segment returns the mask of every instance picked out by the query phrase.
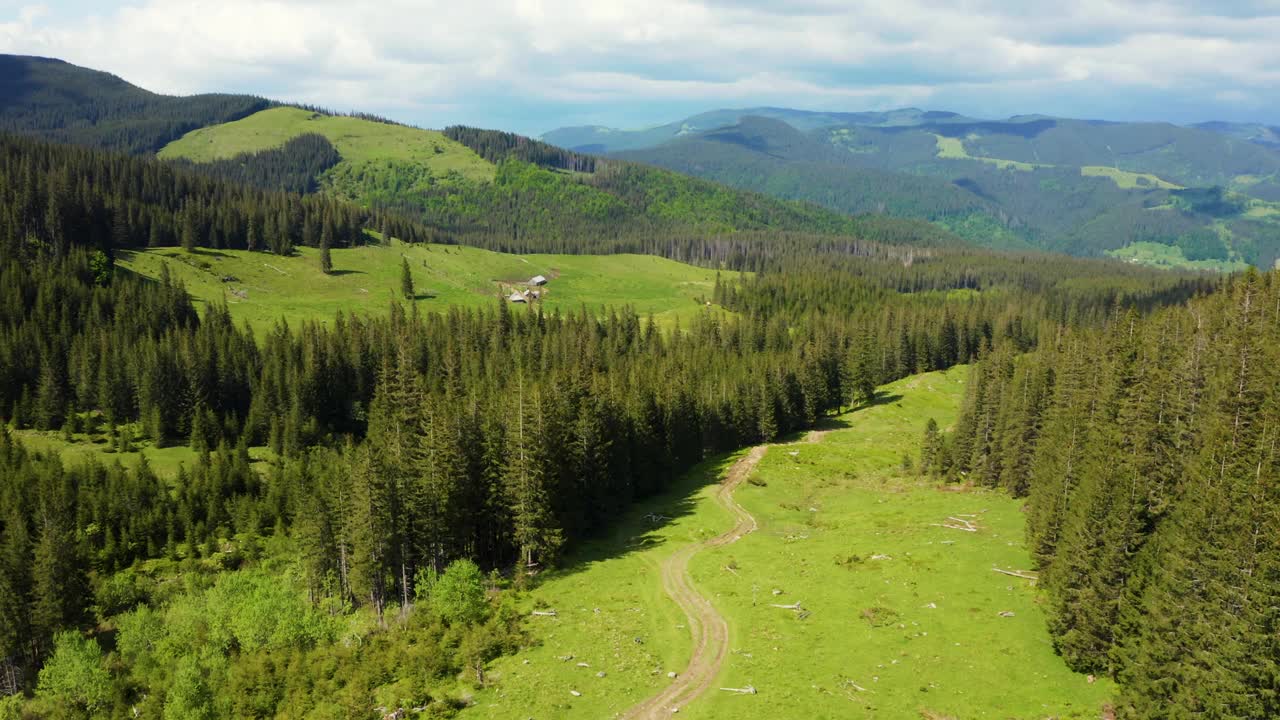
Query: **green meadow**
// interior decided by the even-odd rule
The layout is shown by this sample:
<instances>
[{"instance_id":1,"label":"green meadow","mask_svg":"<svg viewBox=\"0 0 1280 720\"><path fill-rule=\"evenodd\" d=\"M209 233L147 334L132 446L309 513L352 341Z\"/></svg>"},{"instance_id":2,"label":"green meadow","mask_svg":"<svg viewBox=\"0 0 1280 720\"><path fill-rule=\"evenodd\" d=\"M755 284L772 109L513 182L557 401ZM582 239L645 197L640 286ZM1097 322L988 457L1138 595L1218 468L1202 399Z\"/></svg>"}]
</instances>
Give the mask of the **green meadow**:
<instances>
[{"instance_id":1,"label":"green meadow","mask_svg":"<svg viewBox=\"0 0 1280 720\"><path fill-rule=\"evenodd\" d=\"M1117 249L1105 251L1109 257L1127 261L1132 263L1167 269L1208 271L1227 273L1241 271L1249 267L1248 263L1240 261L1206 260L1188 260L1180 247L1152 242L1136 242Z\"/></svg>"},{"instance_id":2,"label":"green meadow","mask_svg":"<svg viewBox=\"0 0 1280 720\"><path fill-rule=\"evenodd\" d=\"M696 586L728 620L731 638L729 655L710 692L679 710L682 718L1097 718L1113 688L1107 680L1092 681L1068 670L1051 645L1034 583L992 570L1028 570L1030 559L1023 542L1022 503L997 493L965 488L944 488L904 468L904 456L915 455L926 420L933 418L946 428L956 417L967 369L913 377L883 388L880 403L836 418L820 441L773 445L735 499L758 519L760 529L734 544L696 554L690 566ZM680 672L692 652L684 616L662 592L657 567L678 547L722 533L732 522L712 497L715 485L735 456L707 462L666 495L643 504L619 523L612 537L581 547L563 569L546 575L531 596L530 608L555 609L556 616L530 616L528 626L538 642L531 648L493 663L492 686L477 694L463 718L598 718L615 716L670 682L667 672ZM977 532L955 530L951 518L966 519ZM750 688L757 694L740 694L719 688ZM802 611L775 607L799 602ZM646 515L671 517L655 524Z\"/></svg>"},{"instance_id":3,"label":"green meadow","mask_svg":"<svg viewBox=\"0 0 1280 720\"><path fill-rule=\"evenodd\" d=\"M313 133L325 136L340 154L344 164L360 165L368 162L389 160L410 163L428 168L433 176L444 176L453 171L470 180L493 180L495 167L468 148L446 137L440 132L349 117L324 115L293 107L277 107L259 112L237 121L198 129L169 144L158 153L159 158L184 158L197 162L206 162L279 147L298 135Z\"/></svg>"},{"instance_id":4,"label":"green meadow","mask_svg":"<svg viewBox=\"0 0 1280 720\"><path fill-rule=\"evenodd\" d=\"M993 164L1000 169L1014 169L1022 171L1030 171L1038 167L1047 167L1049 166L1018 161L1001 159L970 155L960 138L947 137L940 135L935 135L937 146L937 157L941 159L972 160Z\"/></svg>"},{"instance_id":5,"label":"green meadow","mask_svg":"<svg viewBox=\"0 0 1280 720\"><path fill-rule=\"evenodd\" d=\"M653 314L665 326L703 311L713 292L716 272L652 256L628 255L512 255L469 247L395 243L390 247L378 245L332 249L333 274L321 273L317 249L300 247L289 257L247 251L198 249L194 254L170 247L122 254L120 266L148 277L158 278L164 265L199 303L226 302L237 321L247 321L261 334L282 318L292 326L307 320L331 321L337 313L386 313L393 302L401 302L400 279L402 258L408 260L415 285L417 309L426 312L457 306L490 306L539 274L549 279L538 302L545 312L630 306L643 315Z\"/></svg>"},{"instance_id":6,"label":"green meadow","mask_svg":"<svg viewBox=\"0 0 1280 720\"><path fill-rule=\"evenodd\" d=\"M1124 171L1117 168L1101 166L1082 166L1081 175L1087 177L1104 177L1112 179L1120 189L1150 188L1171 189L1182 189L1182 186L1171 183L1151 174L1147 173Z\"/></svg>"},{"instance_id":7,"label":"green meadow","mask_svg":"<svg viewBox=\"0 0 1280 720\"><path fill-rule=\"evenodd\" d=\"M171 480L177 477L180 467L193 468L198 462L198 453L185 443L158 448L148 439L141 436L141 431L135 424L131 426L137 439L132 440L130 452L119 452L112 448L107 438L101 433L90 435L76 432L69 441L60 431L10 430L26 448L34 451L59 453L64 465L75 465L91 461L109 465L118 461L125 467L135 468L143 456L157 476ZM251 447L248 452L255 464L269 459L272 455L267 447Z\"/></svg>"}]
</instances>

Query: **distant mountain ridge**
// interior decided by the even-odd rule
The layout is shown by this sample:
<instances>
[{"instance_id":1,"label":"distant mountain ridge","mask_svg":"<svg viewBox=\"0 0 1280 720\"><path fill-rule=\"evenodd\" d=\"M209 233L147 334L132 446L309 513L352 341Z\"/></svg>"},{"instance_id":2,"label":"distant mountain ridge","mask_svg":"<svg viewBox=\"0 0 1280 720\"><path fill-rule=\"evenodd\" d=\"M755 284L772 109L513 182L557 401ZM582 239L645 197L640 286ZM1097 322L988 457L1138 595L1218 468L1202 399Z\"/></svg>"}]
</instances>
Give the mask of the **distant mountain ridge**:
<instances>
[{"instance_id":1,"label":"distant mountain ridge","mask_svg":"<svg viewBox=\"0 0 1280 720\"><path fill-rule=\"evenodd\" d=\"M1190 267L1233 268L1247 263L1270 267L1280 255L1280 133L1271 126L1210 122L1195 126L1068 119L1029 114L997 121L913 108L885 112L835 113L773 108L713 111L647 130L631 132L602 128L570 128L548 132L543 139L580 151L597 152L672 169L783 198L808 200L842 212L873 212L929 220L987 247L1032 247L1085 255L1122 253L1138 261L1172 257ZM1202 197L1221 198L1223 203L1188 200Z\"/></svg>"},{"instance_id":2,"label":"distant mountain ridge","mask_svg":"<svg viewBox=\"0 0 1280 720\"><path fill-rule=\"evenodd\" d=\"M701 113L673 122L645 128L627 129L599 125L567 126L553 129L538 136L541 140L571 150L605 153L648 148L687 134L708 131L735 124L747 117L761 117L781 120L801 131L844 126L880 127L912 127L975 124L997 127L1047 121L1090 124L1094 126L1113 125L1166 125L1216 133L1270 147L1280 146L1280 127L1256 123L1209 121L1184 126L1157 122L1129 122L1100 119L1077 119L1038 114L1023 114L1003 118L979 118L942 110L924 110L912 107L883 111L815 111L766 106L733 109L719 109Z\"/></svg>"},{"instance_id":3,"label":"distant mountain ridge","mask_svg":"<svg viewBox=\"0 0 1280 720\"><path fill-rule=\"evenodd\" d=\"M265 188L326 193L357 204L410 214L440 235L494 248L540 248L560 252L651 251L677 235L686 249L703 240L746 233L853 236L894 244L950 244L963 241L996 249L1044 249L1080 255L1118 254L1131 260L1221 270L1276 264L1280 252L1280 132L1268 125L1208 123L1197 126L1064 119L1030 113L996 121L918 107L881 112L821 112L772 107L712 111L635 133L595 127L560 129L544 136L545 144L497 131L456 127L440 132L283 104L254 96L221 94L172 97L152 93L114 76L52 59L0 55L0 129L51 140L188 162L199 171Z\"/></svg>"}]
</instances>

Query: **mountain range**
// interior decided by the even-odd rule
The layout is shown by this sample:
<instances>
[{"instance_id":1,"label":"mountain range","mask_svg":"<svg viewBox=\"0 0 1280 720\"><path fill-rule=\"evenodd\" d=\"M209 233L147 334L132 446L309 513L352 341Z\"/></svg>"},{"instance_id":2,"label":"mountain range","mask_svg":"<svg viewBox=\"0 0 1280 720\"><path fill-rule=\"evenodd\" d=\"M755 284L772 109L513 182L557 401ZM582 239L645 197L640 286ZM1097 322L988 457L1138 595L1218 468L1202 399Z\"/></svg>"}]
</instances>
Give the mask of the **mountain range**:
<instances>
[{"instance_id":1,"label":"mountain range","mask_svg":"<svg viewBox=\"0 0 1280 720\"><path fill-rule=\"evenodd\" d=\"M433 230L437 239L459 238L493 248L572 252L652 250L662 237L682 237L690 253L695 244L758 232L830 237L852 235L887 243L962 244L1009 250L1046 250L1084 256L1109 255L1140 263L1215 270L1273 266L1280 257L1280 129L1266 125L1213 122L1187 127L1163 123L1126 123L1026 115L994 121L930 109L837 113L766 107L712 111L641 131L585 127L556 129L535 140L499 131L460 127L428 131L368 115L344 115L248 95L218 94L172 97L152 93L115 76L47 58L0 56L0 130L160 159L262 187L316 193L405 214Z\"/></svg>"},{"instance_id":2,"label":"mountain range","mask_svg":"<svg viewBox=\"0 0 1280 720\"><path fill-rule=\"evenodd\" d=\"M1024 115L996 121L912 108L883 112L831 113L766 107L708 112L654 128L630 131L595 126L563 128L546 133L541 139L567 148L656 165L783 198L806 200L846 213L876 213L925 219L943 225L973 242L991 247L1047 249L1081 255L1111 254L1133 259L1226 269L1244 264L1273 265L1280 251L1280 127L1215 122L1186 127L1165 123L1129 123Z\"/></svg>"}]
</instances>

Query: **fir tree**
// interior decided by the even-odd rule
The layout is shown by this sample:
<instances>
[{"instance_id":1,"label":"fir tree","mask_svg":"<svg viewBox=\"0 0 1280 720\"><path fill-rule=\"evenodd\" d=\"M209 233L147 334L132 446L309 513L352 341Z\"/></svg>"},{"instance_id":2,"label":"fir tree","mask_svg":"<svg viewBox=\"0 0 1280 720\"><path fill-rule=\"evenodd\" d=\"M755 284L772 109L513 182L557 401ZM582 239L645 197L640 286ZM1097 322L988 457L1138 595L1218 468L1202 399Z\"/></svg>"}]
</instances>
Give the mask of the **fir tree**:
<instances>
[{"instance_id":1,"label":"fir tree","mask_svg":"<svg viewBox=\"0 0 1280 720\"><path fill-rule=\"evenodd\" d=\"M412 300L416 297L414 283L407 257L402 258L400 280L400 293L403 298L407 300Z\"/></svg>"},{"instance_id":2,"label":"fir tree","mask_svg":"<svg viewBox=\"0 0 1280 720\"><path fill-rule=\"evenodd\" d=\"M319 250L319 260L322 273L327 274L331 274L333 270L332 262L330 254L330 250L333 240L331 227L325 223L320 239Z\"/></svg>"}]
</instances>

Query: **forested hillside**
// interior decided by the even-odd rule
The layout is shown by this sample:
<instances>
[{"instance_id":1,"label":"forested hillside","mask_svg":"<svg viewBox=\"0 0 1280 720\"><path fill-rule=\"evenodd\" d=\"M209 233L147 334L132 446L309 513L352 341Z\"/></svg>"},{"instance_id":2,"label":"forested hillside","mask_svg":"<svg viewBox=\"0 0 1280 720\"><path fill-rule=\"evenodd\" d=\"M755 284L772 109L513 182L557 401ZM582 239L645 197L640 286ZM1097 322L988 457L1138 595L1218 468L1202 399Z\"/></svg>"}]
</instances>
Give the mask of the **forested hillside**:
<instances>
[{"instance_id":1,"label":"forested hillside","mask_svg":"<svg viewBox=\"0 0 1280 720\"><path fill-rule=\"evenodd\" d=\"M658 131L598 133L609 143L574 145L575 132L547 133L577 149L616 150L615 156L653 164L782 198L805 200L845 212L872 212L931 220L976 243L999 248L1035 247L1081 255L1099 255L1152 244L1162 246L1185 266L1215 264L1221 270L1249 264L1270 268L1280 255L1279 154L1265 141L1267 134L1225 125L1190 128L1154 123L1106 123L1029 116L996 122L918 111L850 114L810 113L765 108L757 116L750 111L723 111L690 118L680 129L658 137ZM1210 205L1186 201L1186 196L1207 193L1229 199L1228 204ZM1124 256L1138 262L1151 260L1149 252L1128 251Z\"/></svg>"},{"instance_id":2,"label":"forested hillside","mask_svg":"<svg viewBox=\"0 0 1280 720\"><path fill-rule=\"evenodd\" d=\"M300 157L294 144L305 133L328 134L340 159L329 167L313 161L308 167L316 169L314 189L368 207L391 209L435 229L442 238L502 251L653 253L693 262L725 259L725 250L693 250L690 244L724 240L759 232L857 236L887 243L954 244L961 240L940 228L886 218L854 218L807 203L786 202L647 166L613 160L605 162L508 133L464 127L449 127L443 134L357 118L336 118L293 108L275 108L240 121L196 131L162 150L162 158L194 160L194 167L226 175L224 167L263 168L266 151ZM295 188L305 185L283 166L255 181L268 187Z\"/></svg>"},{"instance_id":3,"label":"forested hillside","mask_svg":"<svg viewBox=\"0 0 1280 720\"><path fill-rule=\"evenodd\" d=\"M714 177L760 192L744 192L632 163L598 159L507 133L454 126L442 133L403 126L368 116L337 116L314 108L270 107L258 100L221 116L188 112L237 99L221 96L176 99L152 95L110 76L52 61L9 58L17 71L7 107L12 129L54 139L160 155L203 172L266 189L325 194L414 218L446 238L503 251L642 252L701 262L736 250L690 250L692 242L762 231L871 237L877 241L943 244L961 242L949 229L972 242L995 247L1031 247L1025 239L1005 227L996 207L974 193L941 180L912 179L865 169L848 178L817 161L822 152L805 151L812 165L799 175L781 176L773 168L735 167ZM937 219L939 225L900 224L885 218L849 219L847 213ZM157 130L152 124L184 111L191 117ZM97 112L75 99L101 95ZM830 190L810 191L824 182L838 183ZM807 202L776 202L770 194ZM763 176L774 178L762 184L753 179Z\"/></svg>"},{"instance_id":4,"label":"forested hillside","mask_svg":"<svg viewBox=\"0 0 1280 720\"><path fill-rule=\"evenodd\" d=\"M56 141L88 145L139 154L153 153L194 128L235 120L266 108L270 103L264 99L245 95L214 94L179 97L158 95L132 85L110 74L79 67L54 59L0 54L0 130L28 133Z\"/></svg>"},{"instance_id":5,"label":"forested hillside","mask_svg":"<svg viewBox=\"0 0 1280 720\"><path fill-rule=\"evenodd\" d=\"M1277 578L1280 561L1276 438L1280 357L1280 293L1276 274L1249 273L1232 280L1221 293L1147 316L1117 311L1103 328L1063 330L1028 356L997 349L974 369L963 414L953 438L931 459L935 470L950 479L1003 488L1028 500L1028 536L1050 604L1050 628L1059 651L1077 670L1111 674L1121 683L1120 714L1132 718L1273 717L1280 713L1274 690Z\"/></svg>"}]
</instances>

